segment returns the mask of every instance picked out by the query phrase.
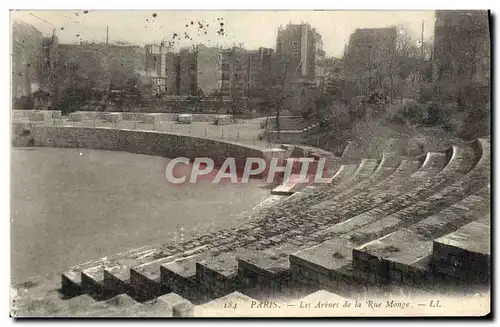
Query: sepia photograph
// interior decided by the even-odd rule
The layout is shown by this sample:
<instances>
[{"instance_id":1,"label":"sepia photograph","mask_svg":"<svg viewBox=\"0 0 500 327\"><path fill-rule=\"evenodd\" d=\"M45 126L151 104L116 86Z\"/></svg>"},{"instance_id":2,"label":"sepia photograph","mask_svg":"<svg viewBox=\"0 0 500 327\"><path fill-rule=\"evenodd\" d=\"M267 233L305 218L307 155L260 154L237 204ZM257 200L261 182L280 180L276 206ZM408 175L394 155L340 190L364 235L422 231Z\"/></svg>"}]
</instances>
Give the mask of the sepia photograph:
<instances>
[{"instance_id":1,"label":"sepia photograph","mask_svg":"<svg viewBox=\"0 0 500 327\"><path fill-rule=\"evenodd\" d=\"M8 128L10 165L9 231L10 235L10 318L192 318L411 317L491 317L491 183L492 43L493 13L488 10L125 10L56 9L46 10L10 10L10 119Z\"/></svg>"}]
</instances>

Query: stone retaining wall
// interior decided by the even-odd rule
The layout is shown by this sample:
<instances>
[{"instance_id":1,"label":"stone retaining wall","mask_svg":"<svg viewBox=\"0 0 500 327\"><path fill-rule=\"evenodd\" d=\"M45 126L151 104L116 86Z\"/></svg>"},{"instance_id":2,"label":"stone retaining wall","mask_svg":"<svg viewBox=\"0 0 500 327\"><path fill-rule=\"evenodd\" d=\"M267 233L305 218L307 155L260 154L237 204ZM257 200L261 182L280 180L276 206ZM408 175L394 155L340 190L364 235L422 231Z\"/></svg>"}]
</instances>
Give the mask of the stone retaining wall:
<instances>
[{"instance_id":1,"label":"stone retaining wall","mask_svg":"<svg viewBox=\"0 0 500 327\"><path fill-rule=\"evenodd\" d=\"M61 118L61 111L53 110L12 110L12 120L25 119L35 120L40 121L44 120L57 119Z\"/></svg>"},{"instance_id":2,"label":"stone retaining wall","mask_svg":"<svg viewBox=\"0 0 500 327\"><path fill-rule=\"evenodd\" d=\"M70 114L70 119L74 119L79 121L84 120L105 119L106 115L116 114L121 116L123 120L135 120L144 121L147 117L151 117L152 114L158 119L162 121L176 121L181 113L149 113L127 112L110 112L88 111L78 111ZM233 115L203 114L190 114L193 122L214 122L218 118L222 124L226 124L229 122L233 122Z\"/></svg>"},{"instance_id":3,"label":"stone retaining wall","mask_svg":"<svg viewBox=\"0 0 500 327\"><path fill-rule=\"evenodd\" d=\"M34 139L34 146L51 147L84 148L123 151L132 153L161 156L168 158L179 157L187 157L191 159L198 157L208 157L218 161L223 157L233 157L239 159L250 157L268 158L266 154L258 148L239 144L189 136L163 133L152 131L122 130L107 128L94 128L63 126L45 126L33 124L14 123L12 131L15 133L29 128Z\"/></svg>"}]
</instances>

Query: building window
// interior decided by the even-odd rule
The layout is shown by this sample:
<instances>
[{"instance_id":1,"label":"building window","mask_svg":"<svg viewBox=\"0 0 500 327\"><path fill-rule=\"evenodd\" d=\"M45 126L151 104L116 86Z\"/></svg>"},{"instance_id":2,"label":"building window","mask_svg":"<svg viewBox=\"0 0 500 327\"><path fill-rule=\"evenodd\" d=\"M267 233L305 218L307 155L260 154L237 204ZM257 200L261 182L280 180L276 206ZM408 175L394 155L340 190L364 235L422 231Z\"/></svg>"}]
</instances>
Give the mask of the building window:
<instances>
[{"instance_id":1,"label":"building window","mask_svg":"<svg viewBox=\"0 0 500 327\"><path fill-rule=\"evenodd\" d=\"M228 74L223 73L222 76L222 80L225 81L229 81L229 79L230 79Z\"/></svg>"}]
</instances>

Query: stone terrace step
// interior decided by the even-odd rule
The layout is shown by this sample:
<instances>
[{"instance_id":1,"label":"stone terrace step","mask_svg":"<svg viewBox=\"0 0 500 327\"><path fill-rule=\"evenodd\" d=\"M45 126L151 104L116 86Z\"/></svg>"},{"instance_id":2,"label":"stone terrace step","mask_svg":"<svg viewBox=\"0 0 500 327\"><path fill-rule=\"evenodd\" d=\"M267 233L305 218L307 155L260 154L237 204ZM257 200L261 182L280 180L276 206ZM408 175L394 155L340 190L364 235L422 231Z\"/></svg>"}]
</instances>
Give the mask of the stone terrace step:
<instances>
[{"instance_id":1,"label":"stone terrace step","mask_svg":"<svg viewBox=\"0 0 500 327\"><path fill-rule=\"evenodd\" d=\"M231 252L223 253L196 264L196 273L198 282L203 293L209 298L215 299L235 291L238 286L238 259L247 255L247 253L253 251L246 249L240 248Z\"/></svg>"},{"instance_id":2,"label":"stone terrace step","mask_svg":"<svg viewBox=\"0 0 500 327\"><path fill-rule=\"evenodd\" d=\"M358 165L341 165L336 173L329 179L327 184L322 184L314 183L301 190L302 195L300 196L301 200L305 200L306 198L312 194L316 197L322 191L324 187L332 185L341 185L348 182L352 177L358 168ZM299 197L293 197L293 203L295 206L296 201ZM287 205L292 198L291 196L290 200L286 201L283 205Z\"/></svg>"},{"instance_id":3,"label":"stone terrace step","mask_svg":"<svg viewBox=\"0 0 500 327\"><path fill-rule=\"evenodd\" d=\"M190 240L188 241L177 245L169 244L160 249L156 249L136 258L128 258L115 261L106 268L104 272L104 284L109 289L121 288L125 287L126 288L129 283L130 277L130 268L142 265L163 258L170 258L173 260L178 257L189 256L204 250L208 247L206 245L200 246L195 245L197 240ZM189 245L189 249L185 248Z\"/></svg>"},{"instance_id":4,"label":"stone terrace step","mask_svg":"<svg viewBox=\"0 0 500 327\"><path fill-rule=\"evenodd\" d=\"M313 236L317 237L321 240L325 240L329 237L333 237L341 235L366 226L361 232L370 231L375 232L395 221L394 219L385 219L381 221L379 226L379 217L385 214L386 210L381 210L376 208L377 205L384 202L391 197L387 196L378 196L386 190L393 190L401 184L406 186L407 190L419 183L417 178L413 179L408 177L415 175L416 166L414 162L403 161L396 171L393 174L382 181L366 189L358 191L359 192L341 203L331 205L329 211L333 208L337 208L337 215L344 215L344 218L351 217L332 226L314 233ZM434 167L430 168L425 164L417 170L419 178L430 177L438 171ZM444 156L431 154L426 158L438 158ZM427 169L430 175L421 174ZM311 210L315 210L316 206Z\"/></svg>"},{"instance_id":5,"label":"stone terrace step","mask_svg":"<svg viewBox=\"0 0 500 327\"><path fill-rule=\"evenodd\" d=\"M421 222L419 227L403 228L354 250L353 255L353 263L355 268L370 274L374 274L387 281L396 284L403 284L412 287L435 289L439 287L442 283L441 279L429 280L432 273L429 263L432 258L433 238L438 232L442 235L458 228L465 222L471 221L485 212L489 206L489 201L483 198L483 202L478 202L478 195L472 195L460 202L454 207L450 207L435 215L429 217ZM441 228L433 228L433 224L448 226L448 230ZM440 231L420 234L417 231L425 231L429 230ZM461 207L461 211L456 211L457 207Z\"/></svg>"},{"instance_id":6,"label":"stone terrace step","mask_svg":"<svg viewBox=\"0 0 500 327\"><path fill-rule=\"evenodd\" d=\"M169 291L162 287L161 282L160 269L161 265L171 261L176 257L174 256L161 258L132 268L130 270L130 279L129 283L130 287L130 292L139 299L144 300L148 300L165 294Z\"/></svg>"},{"instance_id":7,"label":"stone terrace step","mask_svg":"<svg viewBox=\"0 0 500 327\"><path fill-rule=\"evenodd\" d=\"M292 286L290 276L289 253L292 252L285 249L269 249L265 251L249 251L243 256L238 259L238 289L242 292L256 299L263 300L279 297L289 296L295 293ZM296 250L296 246L290 247Z\"/></svg>"},{"instance_id":8,"label":"stone terrace step","mask_svg":"<svg viewBox=\"0 0 500 327\"><path fill-rule=\"evenodd\" d=\"M490 224L487 222L476 220L460 228L456 231L433 241L433 263L434 271L441 274L451 276L458 279L467 280L474 282L488 282L490 273L490 264L491 260L490 255Z\"/></svg>"},{"instance_id":9,"label":"stone terrace step","mask_svg":"<svg viewBox=\"0 0 500 327\"><path fill-rule=\"evenodd\" d=\"M324 289L328 291L338 292L349 296L351 292L355 291L356 286L351 279L345 278L346 276L338 273L338 270L345 266L350 264L352 260L352 249L356 246L344 238L338 238L325 242L306 250L290 255L290 263L291 279L301 285L306 289L313 290Z\"/></svg>"},{"instance_id":10,"label":"stone terrace step","mask_svg":"<svg viewBox=\"0 0 500 327\"><path fill-rule=\"evenodd\" d=\"M475 169L472 168L475 162L474 157L474 151L472 147L469 148L456 148L453 157L445 168L435 176L428 178L426 182L421 182L419 186L415 187L416 180L409 179L406 183L410 189L407 193L402 194L394 198L395 194L389 189L375 193L373 198L364 198L362 202L355 198L350 200L350 203L343 203L333 206L328 209L316 210L311 209L315 216L321 215L329 217L330 221L338 223L332 227L326 235L335 235L338 224L343 222L350 218L348 223L351 225L361 224L361 226L374 222L383 216L397 212L433 194L437 193L448 185L454 182L455 179L463 176L462 171L466 173L470 170L471 174L464 180L462 184L472 183L471 181L476 177L484 175L485 171L484 167L484 163L489 161L489 153L485 153L481 160L482 164ZM460 192L454 192L458 194L464 191L474 191L475 186L472 187L462 188ZM448 189L447 193L457 191L456 186ZM456 183L453 185L464 186ZM435 195L433 199L440 197ZM356 204L351 202L356 200ZM476 172L472 174L473 169Z\"/></svg>"},{"instance_id":11,"label":"stone terrace step","mask_svg":"<svg viewBox=\"0 0 500 327\"><path fill-rule=\"evenodd\" d=\"M350 174L351 165L342 165L337 174L332 177L332 182L327 184L323 187L316 189L305 197L300 199L293 204L295 206L300 205L306 207L319 202L322 200L332 197L351 186L368 177L375 171L378 165L378 160L372 159L363 159L360 164L354 172ZM276 208L276 210L284 209L282 207L290 207L290 203L283 203L283 205ZM342 167L347 167L343 169Z\"/></svg>"},{"instance_id":12,"label":"stone terrace step","mask_svg":"<svg viewBox=\"0 0 500 327\"><path fill-rule=\"evenodd\" d=\"M171 260L175 260L177 257L190 255L197 252L206 247L200 247L183 252L176 246L172 246L162 251L156 250L149 251L136 258L121 259L110 262L106 267L94 267L91 275L86 271L81 273L88 275L84 278L90 279L94 291L103 290L104 293L113 294L129 293L133 295L136 290L135 287L130 287L131 268L138 267L137 271L135 271L135 282L137 283L140 276L136 273L145 268L145 274L142 282L149 284L154 284L154 281L145 282L148 278L147 275L155 275L154 269L148 265ZM140 289L139 282L136 286Z\"/></svg>"},{"instance_id":13,"label":"stone terrace step","mask_svg":"<svg viewBox=\"0 0 500 327\"><path fill-rule=\"evenodd\" d=\"M490 208L490 199L486 187L473 194L468 196L462 200L450 206L436 214L428 217L409 227L413 231L429 239L437 238L456 230L456 229L473 221L487 213Z\"/></svg>"},{"instance_id":14,"label":"stone terrace step","mask_svg":"<svg viewBox=\"0 0 500 327\"><path fill-rule=\"evenodd\" d=\"M377 187L381 184L387 183L402 175L402 172L414 172L420 164L418 161L412 162L401 160L401 156L390 154L385 154L380 164L370 177L355 184L325 201L315 205L311 208L327 208L334 203L338 203L351 196L359 194L362 192L367 192L363 194L368 194L370 190Z\"/></svg>"},{"instance_id":15,"label":"stone terrace step","mask_svg":"<svg viewBox=\"0 0 500 327\"><path fill-rule=\"evenodd\" d=\"M203 297L198 282L196 275L197 269L197 262L203 262L213 254L210 252L206 252L184 258L181 258L160 266L161 282L162 286L174 292L191 301L196 302Z\"/></svg>"},{"instance_id":16,"label":"stone terrace step","mask_svg":"<svg viewBox=\"0 0 500 327\"><path fill-rule=\"evenodd\" d=\"M379 161L375 159L363 159L360 164L358 168L354 173L351 178L344 183L334 188L330 187L330 193L334 192L337 193L359 182L372 176L376 171L379 165Z\"/></svg>"},{"instance_id":17,"label":"stone terrace step","mask_svg":"<svg viewBox=\"0 0 500 327\"><path fill-rule=\"evenodd\" d=\"M96 269L93 267L106 267L111 262L115 259L124 258L129 258L139 256L148 251L152 251L152 247L148 246L138 248L134 249L124 252L116 254L113 259L107 257L85 263L72 267L67 271L63 272L61 276L62 289L64 293L77 295L85 292L88 290L82 289L82 271L89 269ZM95 273L98 275L100 273Z\"/></svg>"},{"instance_id":18,"label":"stone terrace step","mask_svg":"<svg viewBox=\"0 0 500 327\"><path fill-rule=\"evenodd\" d=\"M456 203L452 201L457 199L450 196L448 199L450 201L445 203L431 202L433 201L420 202L415 205L371 223L351 233L351 241L361 244L388 234L402 227L406 227L418 233L431 239L444 234L477 218L474 213L486 211L490 202L485 198L479 195L483 193L479 190L475 195L471 195L463 199ZM418 221L427 215L431 216ZM446 208L440 212L438 208ZM412 217L406 220L405 217ZM410 225L417 221L415 225Z\"/></svg>"}]
</instances>

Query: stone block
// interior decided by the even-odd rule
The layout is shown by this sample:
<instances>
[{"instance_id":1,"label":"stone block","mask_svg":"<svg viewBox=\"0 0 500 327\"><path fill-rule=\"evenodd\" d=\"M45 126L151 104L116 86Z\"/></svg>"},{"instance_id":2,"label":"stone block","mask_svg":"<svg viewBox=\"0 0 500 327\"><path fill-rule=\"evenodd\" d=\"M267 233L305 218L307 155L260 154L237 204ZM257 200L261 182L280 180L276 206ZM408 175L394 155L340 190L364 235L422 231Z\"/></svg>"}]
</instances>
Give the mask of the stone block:
<instances>
[{"instance_id":1,"label":"stone block","mask_svg":"<svg viewBox=\"0 0 500 327\"><path fill-rule=\"evenodd\" d=\"M197 263L196 269L197 271L197 278L201 288L208 296L215 298L225 295L234 291L237 285L238 267L238 258L243 257L251 250L241 249L237 249L233 252L225 253L209 258L202 262Z\"/></svg>"},{"instance_id":2,"label":"stone block","mask_svg":"<svg viewBox=\"0 0 500 327\"><path fill-rule=\"evenodd\" d=\"M167 293L169 290L162 286L161 281L160 268L162 264L169 262L172 258L163 258L131 268L130 271L130 291L136 296L141 299L149 299L160 296Z\"/></svg>"},{"instance_id":3,"label":"stone block","mask_svg":"<svg viewBox=\"0 0 500 327\"><path fill-rule=\"evenodd\" d=\"M434 240L433 247L434 269L436 273L444 274L459 279L465 279L471 281L477 281L486 282L489 280L490 266L490 225L483 222L475 221L466 225L454 232Z\"/></svg>"},{"instance_id":4,"label":"stone block","mask_svg":"<svg viewBox=\"0 0 500 327\"><path fill-rule=\"evenodd\" d=\"M232 124L233 120L233 119L232 115L220 115L216 118L217 120L218 125L227 125Z\"/></svg>"},{"instance_id":5,"label":"stone block","mask_svg":"<svg viewBox=\"0 0 500 327\"><path fill-rule=\"evenodd\" d=\"M81 272L81 282L82 288L88 292L99 292L103 291L104 281L104 268L101 266L94 266L96 267L87 268Z\"/></svg>"},{"instance_id":6,"label":"stone block","mask_svg":"<svg viewBox=\"0 0 500 327\"><path fill-rule=\"evenodd\" d=\"M254 297L262 298L288 294L290 285L290 275L288 255L284 254L271 255L258 251L251 251L244 257L238 259L238 273L239 287L245 290Z\"/></svg>"},{"instance_id":7,"label":"stone block","mask_svg":"<svg viewBox=\"0 0 500 327\"><path fill-rule=\"evenodd\" d=\"M45 120L45 116L43 112L37 111L30 111L29 116L29 120L34 121L43 121Z\"/></svg>"},{"instance_id":8,"label":"stone block","mask_svg":"<svg viewBox=\"0 0 500 327\"><path fill-rule=\"evenodd\" d=\"M352 249L354 248L354 244L343 238L336 238L304 251L290 255L290 266L297 264L324 275L332 275L332 271L341 267L351 262L352 258Z\"/></svg>"},{"instance_id":9,"label":"stone block","mask_svg":"<svg viewBox=\"0 0 500 327\"><path fill-rule=\"evenodd\" d=\"M198 286L198 282L196 278L196 263L203 260L205 256L197 255L197 256L176 260L172 262L161 265L161 282L164 287L181 296L189 300L194 301L198 300L202 295Z\"/></svg>"},{"instance_id":10,"label":"stone block","mask_svg":"<svg viewBox=\"0 0 500 327\"><path fill-rule=\"evenodd\" d=\"M84 120L83 116L85 116L80 112L69 113L69 120L77 122L82 121Z\"/></svg>"},{"instance_id":11,"label":"stone block","mask_svg":"<svg viewBox=\"0 0 500 327\"><path fill-rule=\"evenodd\" d=\"M156 125L160 123L161 121L161 114L153 113L149 114L145 114L143 118L143 123L148 124L154 124Z\"/></svg>"},{"instance_id":12,"label":"stone block","mask_svg":"<svg viewBox=\"0 0 500 327\"><path fill-rule=\"evenodd\" d=\"M106 113L104 119L109 123L117 123L121 121L122 120L122 116L121 113Z\"/></svg>"},{"instance_id":13,"label":"stone block","mask_svg":"<svg viewBox=\"0 0 500 327\"><path fill-rule=\"evenodd\" d=\"M81 275L79 271L71 270L68 271L64 272L61 275L61 288L63 292L64 293L69 295L81 293Z\"/></svg>"},{"instance_id":14,"label":"stone block","mask_svg":"<svg viewBox=\"0 0 500 327\"><path fill-rule=\"evenodd\" d=\"M111 267L104 269L103 276L104 277L103 284L103 288L106 290L116 294L126 293L128 290L128 286L130 278L130 266L114 266L116 267Z\"/></svg>"},{"instance_id":15,"label":"stone block","mask_svg":"<svg viewBox=\"0 0 500 327\"><path fill-rule=\"evenodd\" d=\"M280 185L273 189L272 188L271 194L274 195L282 195L289 196L295 193L295 188L296 184L290 184L288 185Z\"/></svg>"},{"instance_id":16,"label":"stone block","mask_svg":"<svg viewBox=\"0 0 500 327\"><path fill-rule=\"evenodd\" d=\"M54 110L53 112L52 110L51 117L49 118L56 119L60 119L62 118L62 114L61 111Z\"/></svg>"}]
</instances>

